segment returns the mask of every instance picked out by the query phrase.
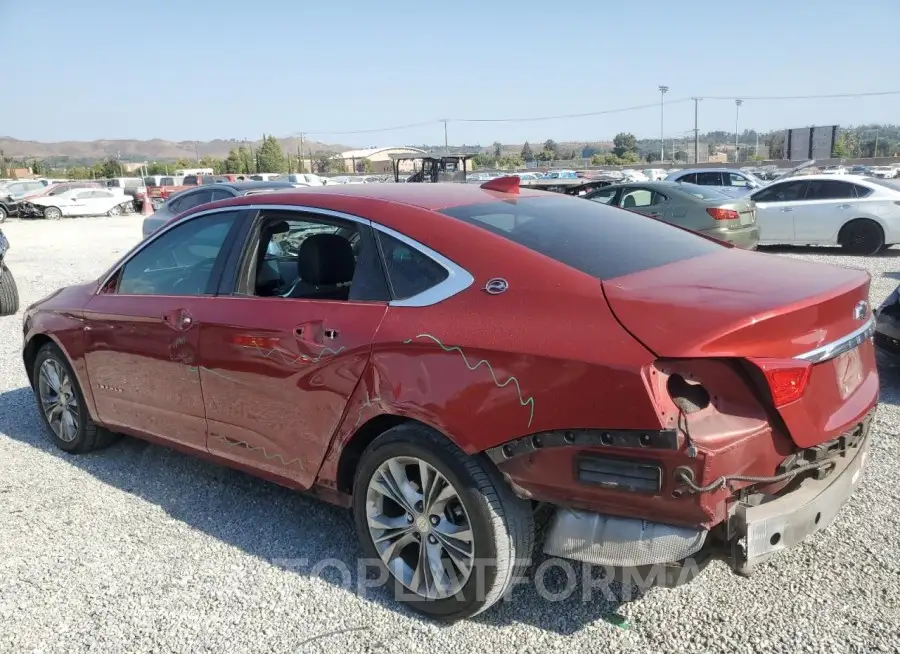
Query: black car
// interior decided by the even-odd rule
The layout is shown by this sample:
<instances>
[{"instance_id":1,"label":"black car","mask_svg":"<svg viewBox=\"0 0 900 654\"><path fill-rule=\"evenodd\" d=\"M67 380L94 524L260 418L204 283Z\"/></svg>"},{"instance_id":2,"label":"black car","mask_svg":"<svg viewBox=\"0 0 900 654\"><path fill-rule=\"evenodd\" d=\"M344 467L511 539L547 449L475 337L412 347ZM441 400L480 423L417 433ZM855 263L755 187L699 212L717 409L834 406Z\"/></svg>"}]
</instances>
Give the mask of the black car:
<instances>
[{"instance_id":1,"label":"black car","mask_svg":"<svg viewBox=\"0 0 900 654\"><path fill-rule=\"evenodd\" d=\"M11 272L7 267L4 260L10 244L0 229L0 316L6 316L15 314L19 306L19 298L16 284Z\"/></svg>"},{"instance_id":2,"label":"black car","mask_svg":"<svg viewBox=\"0 0 900 654\"><path fill-rule=\"evenodd\" d=\"M202 185L182 191L171 197L151 214L144 219L142 227L142 236L145 238L179 214L198 205L238 196L270 191L289 190L304 185L277 181L243 181L241 182L223 182L207 185Z\"/></svg>"},{"instance_id":3,"label":"black car","mask_svg":"<svg viewBox=\"0 0 900 654\"><path fill-rule=\"evenodd\" d=\"M879 348L900 357L900 286L898 286L881 305L877 312L876 324L875 343Z\"/></svg>"}]
</instances>

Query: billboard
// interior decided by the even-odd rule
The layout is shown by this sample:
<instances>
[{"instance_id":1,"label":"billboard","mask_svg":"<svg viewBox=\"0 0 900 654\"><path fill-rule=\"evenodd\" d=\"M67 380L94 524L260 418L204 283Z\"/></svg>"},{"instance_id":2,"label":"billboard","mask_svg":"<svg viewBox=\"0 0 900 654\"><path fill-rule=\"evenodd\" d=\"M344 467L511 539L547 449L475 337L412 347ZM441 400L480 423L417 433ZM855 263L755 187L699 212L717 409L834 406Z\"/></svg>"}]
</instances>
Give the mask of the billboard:
<instances>
[{"instance_id":1,"label":"billboard","mask_svg":"<svg viewBox=\"0 0 900 654\"><path fill-rule=\"evenodd\" d=\"M787 131L785 143L785 157L792 161L803 161L811 159L830 159L835 141L838 135L839 125L808 127L791 129Z\"/></svg>"}]
</instances>

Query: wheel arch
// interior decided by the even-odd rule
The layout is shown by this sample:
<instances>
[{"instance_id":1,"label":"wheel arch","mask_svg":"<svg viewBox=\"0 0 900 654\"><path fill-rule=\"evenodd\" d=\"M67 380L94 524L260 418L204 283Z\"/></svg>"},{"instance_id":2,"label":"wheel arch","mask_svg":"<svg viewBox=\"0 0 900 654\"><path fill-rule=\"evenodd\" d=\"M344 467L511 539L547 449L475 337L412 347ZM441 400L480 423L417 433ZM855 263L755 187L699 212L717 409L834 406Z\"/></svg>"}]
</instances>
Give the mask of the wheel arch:
<instances>
[{"instance_id":1,"label":"wheel arch","mask_svg":"<svg viewBox=\"0 0 900 654\"><path fill-rule=\"evenodd\" d=\"M71 360L65 350L58 341L45 333L37 333L30 338L24 345L22 355L27 377L32 388L34 387L33 369L38 352L47 344L55 344L65 356Z\"/></svg>"},{"instance_id":2,"label":"wheel arch","mask_svg":"<svg viewBox=\"0 0 900 654\"><path fill-rule=\"evenodd\" d=\"M881 229L882 235L882 239L885 240L887 235L887 230L881 220L877 218L869 216L858 216L848 220L842 224L838 231L836 241L840 246L842 243L842 239L847 228L852 225L862 222L870 222L876 225Z\"/></svg>"}]
</instances>

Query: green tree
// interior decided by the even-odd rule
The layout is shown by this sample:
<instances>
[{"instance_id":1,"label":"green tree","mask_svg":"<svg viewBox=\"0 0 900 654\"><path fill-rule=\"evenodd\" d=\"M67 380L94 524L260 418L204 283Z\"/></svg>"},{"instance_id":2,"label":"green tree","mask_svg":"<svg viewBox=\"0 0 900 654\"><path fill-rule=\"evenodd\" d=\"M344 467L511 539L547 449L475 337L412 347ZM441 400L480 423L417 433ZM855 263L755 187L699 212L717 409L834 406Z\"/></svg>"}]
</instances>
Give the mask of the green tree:
<instances>
[{"instance_id":1,"label":"green tree","mask_svg":"<svg viewBox=\"0 0 900 654\"><path fill-rule=\"evenodd\" d=\"M655 157L653 153L648 152L645 157L645 160L648 164L653 162Z\"/></svg>"},{"instance_id":2,"label":"green tree","mask_svg":"<svg viewBox=\"0 0 900 654\"><path fill-rule=\"evenodd\" d=\"M526 141L523 146L521 153L521 158L525 161L534 161L534 156L530 144Z\"/></svg>"},{"instance_id":3,"label":"green tree","mask_svg":"<svg viewBox=\"0 0 900 654\"><path fill-rule=\"evenodd\" d=\"M286 172L287 168L286 159L280 145L275 137L270 135L264 138L262 143L257 152L257 157L259 172L276 173Z\"/></svg>"},{"instance_id":4,"label":"green tree","mask_svg":"<svg viewBox=\"0 0 900 654\"><path fill-rule=\"evenodd\" d=\"M240 169L235 172L247 174L252 173L254 166L254 159L252 151L243 145L238 148L237 154L240 161Z\"/></svg>"},{"instance_id":5,"label":"green tree","mask_svg":"<svg viewBox=\"0 0 900 654\"><path fill-rule=\"evenodd\" d=\"M619 133L614 138L614 144L613 153L619 157L623 157L628 152L636 153L637 149L637 141L635 136L630 133Z\"/></svg>"},{"instance_id":6,"label":"green tree","mask_svg":"<svg viewBox=\"0 0 900 654\"><path fill-rule=\"evenodd\" d=\"M550 150L543 150L537 156L537 160L547 162L555 160L555 153Z\"/></svg>"},{"instance_id":7,"label":"green tree","mask_svg":"<svg viewBox=\"0 0 900 654\"><path fill-rule=\"evenodd\" d=\"M544 142L543 147L544 151L549 151L554 154L553 158L557 158L559 148L555 141L551 139L549 139Z\"/></svg>"},{"instance_id":8,"label":"green tree","mask_svg":"<svg viewBox=\"0 0 900 654\"><path fill-rule=\"evenodd\" d=\"M616 155L611 152L603 155L603 165L620 165L622 162L620 158Z\"/></svg>"},{"instance_id":9,"label":"green tree","mask_svg":"<svg viewBox=\"0 0 900 654\"><path fill-rule=\"evenodd\" d=\"M476 155L472 160L476 168L489 168L494 166L497 160L491 154L482 152Z\"/></svg>"},{"instance_id":10,"label":"green tree","mask_svg":"<svg viewBox=\"0 0 900 654\"><path fill-rule=\"evenodd\" d=\"M687 160L687 156L685 152L680 150L676 151L673 157L676 161L685 161Z\"/></svg>"},{"instance_id":11,"label":"green tree","mask_svg":"<svg viewBox=\"0 0 900 654\"><path fill-rule=\"evenodd\" d=\"M522 167L523 163L520 157L516 156L503 156L498 159L496 163L499 168L504 169L513 169L517 168Z\"/></svg>"},{"instance_id":12,"label":"green tree","mask_svg":"<svg viewBox=\"0 0 900 654\"><path fill-rule=\"evenodd\" d=\"M502 147L501 143L495 141L493 144L493 155L495 159L499 159L502 155Z\"/></svg>"},{"instance_id":13,"label":"green tree","mask_svg":"<svg viewBox=\"0 0 900 654\"><path fill-rule=\"evenodd\" d=\"M243 163L242 158L238 151L239 150L231 149L228 154L227 158L224 160L223 165L224 172L234 174L243 172Z\"/></svg>"},{"instance_id":14,"label":"green tree","mask_svg":"<svg viewBox=\"0 0 900 654\"><path fill-rule=\"evenodd\" d=\"M118 177L122 175L122 169L118 160L114 158L110 158L96 165L95 168L98 177L109 178Z\"/></svg>"}]
</instances>

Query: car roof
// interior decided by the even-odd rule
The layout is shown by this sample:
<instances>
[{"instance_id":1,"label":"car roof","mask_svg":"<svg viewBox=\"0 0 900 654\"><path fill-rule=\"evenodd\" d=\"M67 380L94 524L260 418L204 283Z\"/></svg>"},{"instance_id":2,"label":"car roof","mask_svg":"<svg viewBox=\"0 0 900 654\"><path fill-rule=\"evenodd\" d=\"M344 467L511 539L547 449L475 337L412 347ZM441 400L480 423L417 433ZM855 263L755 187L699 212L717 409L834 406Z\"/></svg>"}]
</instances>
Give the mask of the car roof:
<instances>
[{"instance_id":1,"label":"car roof","mask_svg":"<svg viewBox=\"0 0 900 654\"><path fill-rule=\"evenodd\" d=\"M252 190L257 189L295 188L290 182L274 180L264 181L249 180L247 181L229 181L217 182L213 184L200 185L204 188L222 186L228 187L238 191Z\"/></svg>"},{"instance_id":2,"label":"car roof","mask_svg":"<svg viewBox=\"0 0 900 654\"><path fill-rule=\"evenodd\" d=\"M490 202L527 197L546 197L547 193L521 188L518 194L505 193L483 189L478 184L446 183L376 183L302 188L298 189L292 187L290 192L266 194L267 204L302 205L308 203L311 196L320 197L350 197L400 203L428 210L437 210L457 206ZM226 200L225 203L245 204L235 200Z\"/></svg>"}]
</instances>

